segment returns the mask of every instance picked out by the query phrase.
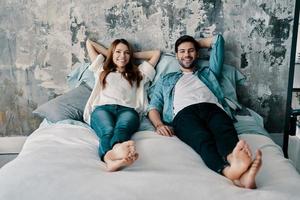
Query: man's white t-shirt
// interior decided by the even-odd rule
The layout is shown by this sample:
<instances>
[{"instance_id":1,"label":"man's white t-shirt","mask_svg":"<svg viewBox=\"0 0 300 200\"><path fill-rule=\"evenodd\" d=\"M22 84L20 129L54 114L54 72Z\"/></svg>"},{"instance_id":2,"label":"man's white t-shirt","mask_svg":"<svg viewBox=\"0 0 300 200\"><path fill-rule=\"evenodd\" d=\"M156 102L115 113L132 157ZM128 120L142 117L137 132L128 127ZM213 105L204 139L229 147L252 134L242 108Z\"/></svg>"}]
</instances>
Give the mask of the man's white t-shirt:
<instances>
[{"instance_id":1,"label":"man's white t-shirt","mask_svg":"<svg viewBox=\"0 0 300 200\"><path fill-rule=\"evenodd\" d=\"M208 103L212 103L217 105L221 108L223 109L223 107L218 103L218 99L203 82L198 78L196 74L193 74L193 72L183 72L183 76L179 79L175 86L174 101L173 105L174 107L174 116L181 110L186 107L194 104L207 102Z\"/></svg>"}]
</instances>

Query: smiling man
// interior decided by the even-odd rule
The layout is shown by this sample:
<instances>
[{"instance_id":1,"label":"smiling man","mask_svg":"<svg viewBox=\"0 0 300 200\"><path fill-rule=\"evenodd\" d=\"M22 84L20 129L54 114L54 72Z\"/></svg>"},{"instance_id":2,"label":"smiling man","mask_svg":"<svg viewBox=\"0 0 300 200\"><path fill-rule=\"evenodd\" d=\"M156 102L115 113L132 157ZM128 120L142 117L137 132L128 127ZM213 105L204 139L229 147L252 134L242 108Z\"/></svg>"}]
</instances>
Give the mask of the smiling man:
<instances>
[{"instance_id":1,"label":"smiling man","mask_svg":"<svg viewBox=\"0 0 300 200\"><path fill-rule=\"evenodd\" d=\"M252 154L248 145L245 141L239 140L237 133L233 125L233 116L229 106L224 99L224 95L218 82L222 71L224 56L224 40L222 36L218 35L214 37L206 38L197 41L192 36L184 35L177 40L175 44L175 50L177 59L181 67L179 72L170 73L160 78L155 88L148 110L148 115L158 134L165 136L171 136L175 135L198 153L209 168L233 181L234 184L238 186L252 189L256 188L255 178L261 166L262 160L262 154L260 150L257 150L254 160L252 160ZM209 66L198 67L198 52L200 48L211 48Z\"/></svg>"}]
</instances>

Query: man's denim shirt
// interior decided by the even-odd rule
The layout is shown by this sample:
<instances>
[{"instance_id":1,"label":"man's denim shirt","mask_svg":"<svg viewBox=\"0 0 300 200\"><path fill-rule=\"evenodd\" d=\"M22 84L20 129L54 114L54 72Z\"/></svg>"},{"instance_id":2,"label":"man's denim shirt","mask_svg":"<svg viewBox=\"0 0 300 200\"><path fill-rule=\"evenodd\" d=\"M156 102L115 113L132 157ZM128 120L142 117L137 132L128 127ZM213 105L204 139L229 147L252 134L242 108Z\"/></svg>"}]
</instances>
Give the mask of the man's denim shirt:
<instances>
[{"instance_id":1,"label":"man's denim shirt","mask_svg":"<svg viewBox=\"0 0 300 200\"><path fill-rule=\"evenodd\" d=\"M196 65L202 67L197 67L193 72L198 75L199 79L209 88L218 99L219 102L223 107L229 116L234 119L230 109L228 105L224 99L224 95L218 81L221 75L223 65L224 57L224 40L222 35L216 35L213 39L212 48L210 53L209 66L201 66L200 60ZM148 112L152 109L157 109L162 115L162 119L165 123L170 124L172 123L174 117L173 108L174 94L175 86L177 82L182 76L182 71L178 71L164 75L157 81L150 103L148 107Z\"/></svg>"}]
</instances>

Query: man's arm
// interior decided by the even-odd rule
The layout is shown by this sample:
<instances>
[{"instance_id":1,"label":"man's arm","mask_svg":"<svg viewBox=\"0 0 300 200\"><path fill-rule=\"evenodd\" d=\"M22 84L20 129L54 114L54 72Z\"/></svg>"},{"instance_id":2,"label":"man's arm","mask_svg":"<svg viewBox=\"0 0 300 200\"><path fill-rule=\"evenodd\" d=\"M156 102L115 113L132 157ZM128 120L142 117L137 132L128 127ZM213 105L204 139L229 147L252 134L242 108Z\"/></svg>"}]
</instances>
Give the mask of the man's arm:
<instances>
[{"instance_id":1,"label":"man's arm","mask_svg":"<svg viewBox=\"0 0 300 200\"><path fill-rule=\"evenodd\" d=\"M160 114L157 109L151 109L148 114L148 116L151 122L155 128L156 129L156 133L160 135L167 136L172 136L174 135L174 131L173 131L172 127L168 126L163 123L161 119Z\"/></svg>"},{"instance_id":2,"label":"man's arm","mask_svg":"<svg viewBox=\"0 0 300 200\"><path fill-rule=\"evenodd\" d=\"M211 48L213 40L213 37L206 37L208 38L204 38L197 40L198 43L200 48Z\"/></svg>"},{"instance_id":3,"label":"man's arm","mask_svg":"<svg viewBox=\"0 0 300 200\"><path fill-rule=\"evenodd\" d=\"M154 90L151 96L151 100L148 107L148 116L151 122L154 126L156 130L156 133L162 135L166 136L170 136L174 135L173 129L170 127L164 124L162 120L161 119L161 114L163 111L164 102L163 91L163 78L161 77L157 82Z\"/></svg>"},{"instance_id":4,"label":"man's arm","mask_svg":"<svg viewBox=\"0 0 300 200\"><path fill-rule=\"evenodd\" d=\"M212 48L210 53L209 64L210 69L213 71L217 79L219 79L221 74L224 60L224 40L222 35L220 34L217 35L212 37L210 37L201 39L197 41L201 49L202 48Z\"/></svg>"},{"instance_id":5,"label":"man's arm","mask_svg":"<svg viewBox=\"0 0 300 200\"><path fill-rule=\"evenodd\" d=\"M217 34L219 35L214 36L212 43L212 48L210 54L209 64L210 68L214 73L217 79L219 79L221 75L223 67L224 61L224 40L222 35L221 34Z\"/></svg>"}]
</instances>

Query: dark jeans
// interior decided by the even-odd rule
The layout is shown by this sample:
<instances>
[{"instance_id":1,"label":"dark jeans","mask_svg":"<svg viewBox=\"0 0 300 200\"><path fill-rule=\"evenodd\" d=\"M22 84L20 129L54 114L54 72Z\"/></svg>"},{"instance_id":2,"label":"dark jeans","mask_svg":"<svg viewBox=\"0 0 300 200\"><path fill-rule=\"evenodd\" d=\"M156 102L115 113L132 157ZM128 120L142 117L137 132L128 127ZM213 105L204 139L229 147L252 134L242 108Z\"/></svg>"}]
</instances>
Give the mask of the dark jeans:
<instances>
[{"instance_id":1,"label":"dark jeans","mask_svg":"<svg viewBox=\"0 0 300 200\"><path fill-rule=\"evenodd\" d=\"M95 108L91 115L91 128L95 131L99 138L99 155L102 161L107 151L111 150L114 144L123 142L129 140L133 134L138 130L139 124L139 116L137 112L132 108L127 107L118 105L102 105L104 106L99 106Z\"/></svg>"},{"instance_id":2,"label":"dark jeans","mask_svg":"<svg viewBox=\"0 0 300 200\"><path fill-rule=\"evenodd\" d=\"M191 105L181 110L175 117L173 121L174 130L177 137L194 149L202 158L206 165L211 169L219 173L229 164L226 159L227 155L231 153L239 140L231 118L220 108L217 105L209 103L200 103L198 104Z\"/></svg>"}]
</instances>

